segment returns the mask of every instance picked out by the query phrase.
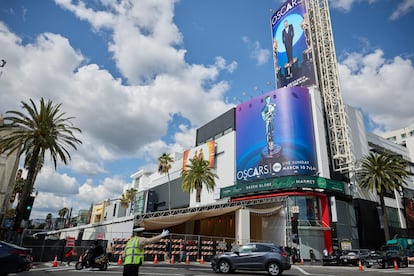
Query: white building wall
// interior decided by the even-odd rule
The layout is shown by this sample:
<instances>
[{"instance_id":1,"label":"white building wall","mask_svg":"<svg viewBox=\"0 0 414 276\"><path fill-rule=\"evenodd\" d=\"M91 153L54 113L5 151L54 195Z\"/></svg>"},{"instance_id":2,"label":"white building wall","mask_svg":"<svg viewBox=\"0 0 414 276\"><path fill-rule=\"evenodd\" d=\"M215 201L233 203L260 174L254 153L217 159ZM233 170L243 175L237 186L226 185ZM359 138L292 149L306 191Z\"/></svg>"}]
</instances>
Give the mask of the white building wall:
<instances>
[{"instance_id":1,"label":"white building wall","mask_svg":"<svg viewBox=\"0 0 414 276\"><path fill-rule=\"evenodd\" d=\"M386 139L398 144L405 144L408 138L409 139L410 137L414 137L414 124L403 128L402 128L386 132L381 135L383 137Z\"/></svg>"},{"instance_id":2,"label":"white building wall","mask_svg":"<svg viewBox=\"0 0 414 276\"><path fill-rule=\"evenodd\" d=\"M319 175L322 177L330 178L329 164L330 162L328 156L328 146L326 138L327 134L325 130L324 122L323 105L320 95L319 89L315 88L310 88L311 102L312 106L314 130L318 164Z\"/></svg>"},{"instance_id":3,"label":"white building wall","mask_svg":"<svg viewBox=\"0 0 414 276\"><path fill-rule=\"evenodd\" d=\"M234 185L234 172L236 171L235 166L235 132L233 131L215 140L216 146L216 151L214 172L219 176L216 179L216 187L215 192L209 192L204 186L201 193L201 200L200 204L196 204L196 195L195 190L190 196L190 207L193 207L212 204L220 202L219 199L219 195L220 189L226 187Z\"/></svg>"}]
</instances>

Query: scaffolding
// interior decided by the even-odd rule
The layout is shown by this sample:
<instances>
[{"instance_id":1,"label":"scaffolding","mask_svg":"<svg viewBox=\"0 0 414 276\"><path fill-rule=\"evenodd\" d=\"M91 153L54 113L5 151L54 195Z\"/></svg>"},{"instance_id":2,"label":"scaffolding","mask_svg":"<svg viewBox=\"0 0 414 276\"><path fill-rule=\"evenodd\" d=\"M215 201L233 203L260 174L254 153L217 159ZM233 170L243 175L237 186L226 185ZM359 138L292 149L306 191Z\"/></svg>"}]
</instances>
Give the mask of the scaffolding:
<instances>
[{"instance_id":1,"label":"scaffolding","mask_svg":"<svg viewBox=\"0 0 414 276\"><path fill-rule=\"evenodd\" d=\"M270 197L253 199L238 201L230 201L222 203L207 205L196 207L183 208L146 213L135 216L134 221L134 225L138 225L145 219L155 218L159 217L179 215L184 214L201 212L205 211L218 210L226 208L239 206L244 207L261 204L275 202L281 202L285 205L288 197L284 196L279 196L277 197Z\"/></svg>"},{"instance_id":2,"label":"scaffolding","mask_svg":"<svg viewBox=\"0 0 414 276\"><path fill-rule=\"evenodd\" d=\"M353 163L353 156L351 152L351 147L350 132L348 128L347 120L342 97L338 71L333 37L328 4L328 0L308 0L306 3L309 16L311 31L311 38L315 57L319 86L324 105L327 129L332 163L334 170L343 173L349 172L352 168Z\"/></svg>"}]
</instances>

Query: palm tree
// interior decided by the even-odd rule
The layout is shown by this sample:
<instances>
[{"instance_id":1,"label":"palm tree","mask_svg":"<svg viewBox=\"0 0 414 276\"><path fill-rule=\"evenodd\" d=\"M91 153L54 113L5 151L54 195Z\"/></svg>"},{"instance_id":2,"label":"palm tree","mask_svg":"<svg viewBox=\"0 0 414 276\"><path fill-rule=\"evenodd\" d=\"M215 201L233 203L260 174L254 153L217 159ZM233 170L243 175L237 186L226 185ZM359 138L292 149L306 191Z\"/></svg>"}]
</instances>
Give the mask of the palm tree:
<instances>
[{"instance_id":1,"label":"palm tree","mask_svg":"<svg viewBox=\"0 0 414 276\"><path fill-rule=\"evenodd\" d=\"M64 207L58 211L58 214L61 220L63 220L64 224L63 224L65 227L66 223L64 219L65 215L69 212L69 209L66 207Z\"/></svg>"},{"instance_id":2,"label":"palm tree","mask_svg":"<svg viewBox=\"0 0 414 276\"><path fill-rule=\"evenodd\" d=\"M181 174L183 178L182 186L182 190L189 192L196 191L196 202L199 203L201 199L201 191L203 187L203 184L205 184L208 191L213 191L216 185L215 180L218 176L213 172L209 166L209 161L199 158L195 158L193 159L189 159L190 163L186 165L186 167L182 170Z\"/></svg>"},{"instance_id":3,"label":"palm tree","mask_svg":"<svg viewBox=\"0 0 414 276\"><path fill-rule=\"evenodd\" d=\"M6 114L12 114L3 118L5 123L0 128L0 132L3 131L7 134L0 138L0 147L3 152L9 151L8 155L15 151L19 152L19 156L25 155L24 164L28 172L25 183L17 208L17 213L15 223L15 229L19 227L22 219L24 205L33 189L35 179L42 166L46 152L49 152L52 161L56 170L58 160L62 161L65 165L70 160L70 156L67 146L77 150L76 145L83 143L73 135L73 131L82 132L79 128L74 127L69 121L74 117L64 117L66 114L60 111L61 104L54 105L51 100L46 101L41 97L39 109L31 98L30 105L22 101L21 103L24 110L28 115L18 111L7 111Z\"/></svg>"},{"instance_id":4,"label":"palm tree","mask_svg":"<svg viewBox=\"0 0 414 276\"><path fill-rule=\"evenodd\" d=\"M158 172L161 174L167 174L168 180L168 207L170 211L171 209L171 194L170 181L170 177L169 172L172 166L172 164L174 161L174 159L168 153L164 152L158 159Z\"/></svg>"},{"instance_id":5,"label":"palm tree","mask_svg":"<svg viewBox=\"0 0 414 276\"><path fill-rule=\"evenodd\" d=\"M70 210L66 207L64 207L58 211L58 214L60 218L64 218L65 216L69 211Z\"/></svg>"},{"instance_id":6,"label":"palm tree","mask_svg":"<svg viewBox=\"0 0 414 276\"><path fill-rule=\"evenodd\" d=\"M45 219L45 226L47 229L51 229L52 227L52 214L50 213L48 213Z\"/></svg>"},{"instance_id":7,"label":"palm tree","mask_svg":"<svg viewBox=\"0 0 414 276\"><path fill-rule=\"evenodd\" d=\"M122 207L126 209L128 208L130 203L134 202L135 197L137 190L138 189L132 188L131 188L127 190L121 196L120 203Z\"/></svg>"},{"instance_id":8,"label":"palm tree","mask_svg":"<svg viewBox=\"0 0 414 276\"><path fill-rule=\"evenodd\" d=\"M409 174L407 170L408 165L406 161L400 157L394 155L373 153L371 152L370 154L363 157L360 161L361 168L357 173L357 177L360 187L373 191L376 191L380 199L380 204L383 214L385 240L389 240L390 236L387 215L384 200L384 196L387 191L399 190L407 185L406 181Z\"/></svg>"},{"instance_id":9,"label":"palm tree","mask_svg":"<svg viewBox=\"0 0 414 276\"><path fill-rule=\"evenodd\" d=\"M122 194L121 196L120 203L123 208L127 209L129 206L129 202L125 194Z\"/></svg>"}]
</instances>

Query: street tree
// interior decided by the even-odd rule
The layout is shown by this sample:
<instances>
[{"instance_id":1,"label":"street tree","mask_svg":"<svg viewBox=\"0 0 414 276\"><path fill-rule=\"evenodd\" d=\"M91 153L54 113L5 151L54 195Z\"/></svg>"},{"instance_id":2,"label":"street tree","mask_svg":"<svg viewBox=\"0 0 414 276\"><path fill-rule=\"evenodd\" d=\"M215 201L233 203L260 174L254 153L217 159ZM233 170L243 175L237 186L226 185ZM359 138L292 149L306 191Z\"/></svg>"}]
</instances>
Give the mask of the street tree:
<instances>
[{"instance_id":1,"label":"street tree","mask_svg":"<svg viewBox=\"0 0 414 276\"><path fill-rule=\"evenodd\" d=\"M360 160L360 167L357 172L357 177L360 187L371 191L375 191L379 196L383 217L385 239L389 241L390 237L389 228L384 198L386 192L392 192L395 190L399 191L407 185L407 178L409 174L408 170L408 163L402 158L398 156L385 153L380 154L371 152Z\"/></svg>"},{"instance_id":2,"label":"street tree","mask_svg":"<svg viewBox=\"0 0 414 276\"><path fill-rule=\"evenodd\" d=\"M174 159L168 153L164 152L158 159L158 172L161 174L167 174L168 180L168 207L170 211L171 209L171 196L170 177L169 172L171 168L174 161Z\"/></svg>"},{"instance_id":3,"label":"street tree","mask_svg":"<svg viewBox=\"0 0 414 276\"><path fill-rule=\"evenodd\" d=\"M23 209L26 202L32 191L36 177L43 165L45 156L48 151L56 171L57 163L60 159L66 165L70 159L68 147L77 150L77 145L83 143L75 137L73 132L82 132L79 128L73 126L71 120L75 117L65 117L67 113L61 112L61 104L55 104L50 100L46 101L41 97L39 108L31 98L29 104L25 102L21 102L24 112L16 111L7 111L8 116L4 117L4 123L0 128L0 140L0 147L2 151L10 153L18 151L20 157L24 154L24 165L27 170L27 176L25 180L25 184L16 209L15 230L19 227L22 220Z\"/></svg>"},{"instance_id":4,"label":"street tree","mask_svg":"<svg viewBox=\"0 0 414 276\"><path fill-rule=\"evenodd\" d=\"M134 202L137 189L133 188L129 188L131 189L127 189L121 196L120 203L122 207L126 209L128 208L130 203Z\"/></svg>"},{"instance_id":5,"label":"street tree","mask_svg":"<svg viewBox=\"0 0 414 276\"><path fill-rule=\"evenodd\" d=\"M218 176L213 172L208 161L202 158L197 158L189 159L189 163L182 169L181 174L183 179L182 184L182 190L186 192L191 192L196 191L196 201L198 204L201 200L201 192L204 184L208 191L213 191L216 185L215 180Z\"/></svg>"}]
</instances>

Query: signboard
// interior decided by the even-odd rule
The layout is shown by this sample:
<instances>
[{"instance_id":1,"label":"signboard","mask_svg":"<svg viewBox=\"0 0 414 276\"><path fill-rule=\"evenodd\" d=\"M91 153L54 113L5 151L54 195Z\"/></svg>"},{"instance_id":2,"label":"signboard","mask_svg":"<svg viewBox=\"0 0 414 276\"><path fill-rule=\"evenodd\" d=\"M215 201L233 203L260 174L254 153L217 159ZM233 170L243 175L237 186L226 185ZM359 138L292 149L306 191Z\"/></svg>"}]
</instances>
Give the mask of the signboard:
<instances>
[{"instance_id":1,"label":"signboard","mask_svg":"<svg viewBox=\"0 0 414 276\"><path fill-rule=\"evenodd\" d=\"M67 237L66 240L66 247L74 247L75 245L75 238L73 237Z\"/></svg>"},{"instance_id":2,"label":"signboard","mask_svg":"<svg viewBox=\"0 0 414 276\"><path fill-rule=\"evenodd\" d=\"M292 206L291 209L291 213L295 213L293 214L297 213L298 215L299 211L299 206Z\"/></svg>"},{"instance_id":3,"label":"signboard","mask_svg":"<svg viewBox=\"0 0 414 276\"><path fill-rule=\"evenodd\" d=\"M245 184L236 185L227 187L221 189L221 198L244 195L249 194L255 194L259 192L264 192L286 190L290 190L300 188L322 189L340 193L345 193L344 183L342 182L329 179L321 177L309 176L286 176L288 177L283 177L253 182Z\"/></svg>"},{"instance_id":4,"label":"signboard","mask_svg":"<svg viewBox=\"0 0 414 276\"><path fill-rule=\"evenodd\" d=\"M309 90L302 87L291 87L278 89L259 96L241 104L236 107L236 183L256 181L262 179L291 175L315 175L318 171L314 128Z\"/></svg>"},{"instance_id":5,"label":"signboard","mask_svg":"<svg viewBox=\"0 0 414 276\"><path fill-rule=\"evenodd\" d=\"M305 0L288 0L272 15L271 20L272 42L274 66L276 85L278 88L288 86L310 86L316 84L316 79L312 44L310 32L310 25L308 13L306 12Z\"/></svg>"},{"instance_id":6,"label":"signboard","mask_svg":"<svg viewBox=\"0 0 414 276\"><path fill-rule=\"evenodd\" d=\"M183 170L185 170L187 165L190 164L189 158L190 159L200 158L209 161L209 166L210 168L214 166L215 159L215 142L213 141L209 141L202 145L184 151L183 158Z\"/></svg>"}]
</instances>

